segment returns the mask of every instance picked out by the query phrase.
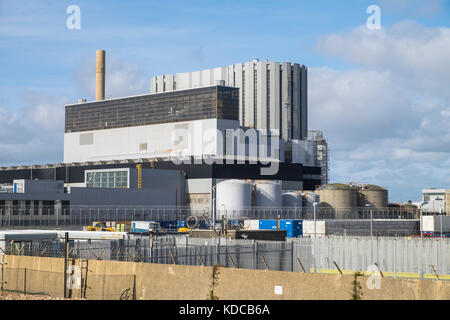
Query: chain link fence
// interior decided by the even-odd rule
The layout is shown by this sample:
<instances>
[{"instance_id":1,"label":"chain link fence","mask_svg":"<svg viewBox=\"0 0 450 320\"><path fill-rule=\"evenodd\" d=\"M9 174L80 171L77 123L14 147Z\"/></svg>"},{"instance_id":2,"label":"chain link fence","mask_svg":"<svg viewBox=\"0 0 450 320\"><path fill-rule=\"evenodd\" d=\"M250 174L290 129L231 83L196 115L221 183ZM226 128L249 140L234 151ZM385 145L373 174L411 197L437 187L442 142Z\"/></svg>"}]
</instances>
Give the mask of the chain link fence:
<instances>
[{"instance_id":1,"label":"chain link fence","mask_svg":"<svg viewBox=\"0 0 450 320\"><path fill-rule=\"evenodd\" d=\"M30 269L28 268L7 268L2 265L0 276L1 292L18 293L20 294L45 296L57 298L63 298L65 293L64 283L67 282L66 291L66 298L77 299L100 300L130 300L135 299L135 292L136 278L132 275L97 275L85 270L81 270L78 268L69 268L69 272L65 278L63 272L54 272Z\"/></svg>"},{"instance_id":2,"label":"chain link fence","mask_svg":"<svg viewBox=\"0 0 450 320\"><path fill-rule=\"evenodd\" d=\"M323 272L328 273L364 271L374 267L388 277L403 277L412 278L450 280L450 239L444 238L372 237L343 236L307 237L293 238L286 241L263 241L216 238L209 239L191 238L187 236L167 236L144 237L137 239L85 241L70 241L68 248L68 259L111 260L149 263L206 266L222 265L223 267L300 272ZM62 257L64 243L56 241L23 243L19 249L14 248L6 253L13 254L54 257Z\"/></svg>"},{"instance_id":3,"label":"chain link fence","mask_svg":"<svg viewBox=\"0 0 450 320\"><path fill-rule=\"evenodd\" d=\"M375 219L418 219L418 212L394 208L355 208L347 209L323 208L317 207L315 211L312 207L290 208L254 208L242 210L210 210L206 208L202 210L196 210L186 207L110 206L73 206L69 207L53 206L43 206L30 209L13 206L0 206L0 228L12 228L35 227L42 228L57 227L69 229L73 228L78 229L84 226L91 225L93 221L101 222L112 221L118 222L125 221L159 221L164 229L168 231L176 231L178 227L178 221L185 221L189 216L201 217L208 222L219 222L223 216L230 220L241 220L248 219L252 220L269 219L288 219L321 220L328 219L349 220L358 219L362 220Z\"/></svg>"}]
</instances>

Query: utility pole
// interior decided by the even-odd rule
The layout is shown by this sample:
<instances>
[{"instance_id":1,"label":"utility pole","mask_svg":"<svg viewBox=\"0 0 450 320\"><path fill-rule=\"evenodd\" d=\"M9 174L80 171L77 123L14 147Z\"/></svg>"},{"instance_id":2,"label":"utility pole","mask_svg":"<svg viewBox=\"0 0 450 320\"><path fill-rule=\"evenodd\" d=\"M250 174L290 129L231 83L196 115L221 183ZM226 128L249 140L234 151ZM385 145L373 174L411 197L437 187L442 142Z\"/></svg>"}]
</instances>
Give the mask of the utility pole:
<instances>
[{"instance_id":1,"label":"utility pole","mask_svg":"<svg viewBox=\"0 0 450 320\"><path fill-rule=\"evenodd\" d=\"M314 218L313 216L314 222L314 238L316 238L316 207L318 203L316 202L314 202L313 205L313 214Z\"/></svg>"},{"instance_id":2,"label":"utility pole","mask_svg":"<svg viewBox=\"0 0 450 320\"><path fill-rule=\"evenodd\" d=\"M371 208L370 213L371 217L370 224L370 235L372 239L373 236L373 211Z\"/></svg>"},{"instance_id":3,"label":"utility pole","mask_svg":"<svg viewBox=\"0 0 450 320\"><path fill-rule=\"evenodd\" d=\"M422 208L424 203L422 201L420 208L420 225L419 223L420 229L420 235L422 241L423 239L423 231L422 233L423 227L423 210Z\"/></svg>"},{"instance_id":4,"label":"utility pole","mask_svg":"<svg viewBox=\"0 0 450 320\"><path fill-rule=\"evenodd\" d=\"M68 255L68 245L69 233L67 232L65 232L64 251L64 298L68 297L67 296L67 273Z\"/></svg>"}]
</instances>

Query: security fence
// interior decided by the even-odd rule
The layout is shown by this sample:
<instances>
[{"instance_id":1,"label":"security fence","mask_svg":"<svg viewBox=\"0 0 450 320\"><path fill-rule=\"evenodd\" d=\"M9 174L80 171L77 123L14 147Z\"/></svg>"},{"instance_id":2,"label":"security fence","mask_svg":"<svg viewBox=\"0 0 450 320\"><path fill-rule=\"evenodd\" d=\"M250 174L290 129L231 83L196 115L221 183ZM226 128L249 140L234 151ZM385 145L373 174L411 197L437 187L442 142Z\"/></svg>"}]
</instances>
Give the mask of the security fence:
<instances>
[{"instance_id":1,"label":"security fence","mask_svg":"<svg viewBox=\"0 0 450 320\"><path fill-rule=\"evenodd\" d=\"M291 239L287 241L261 241L218 238L206 239L192 238L185 236L163 236L159 237L128 240L70 241L68 255L70 259L88 259L129 261L149 263L207 266L222 265L222 267L300 272L351 273L357 271L376 271L387 277L400 277L426 279L450 280L450 239L442 238L437 239L398 237L363 237L347 236L305 237ZM22 244L21 251L10 251L7 253L38 256L61 257L64 244L60 242L35 242Z\"/></svg>"},{"instance_id":2,"label":"security fence","mask_svg":"<svg viewBox=\"0 0 450 320\"><path fill-rule=\"evenodd\" d=\"M221 221L223 216L229 220L262 219L303 219L310 220L337 219L341 220L356 219L364 220L375 219L419 219L418 211L410 211L397 208L343 208L339 209L331 208L312 207L290 208L260 208L256 207L242 210L211 210L207 208L201 210L197 210L187 207L115 206L58 206L22 207L15 205L11 206L0 206L0 228L37 227L41 228L54 227L77 228L84 226L91 225L93 221L113 221L117 222L124 221L161 221L165 230L172 231L177 230L177 221L185 221L189 216L201 217L208 223Z\"/></svg>"},{"instance_id":3,"label":"security fence","mask_svg":"<svg viewBox=\"0 0 450 320\"><path fill-rule=\"evenodd\" d=\"M46 296L54 298L63 298L65 293L66 298L78 299L101 300L130 300L135 299L135 292L136 278L132 275L97 275L85 270L70 270L65 278L63 272L56 272L37 270L26 268L7 268L2 265L0 276L0 292L19 293L17 294ZM66 287L63 286L66 281Z\"/></svg>"}]
</instances>

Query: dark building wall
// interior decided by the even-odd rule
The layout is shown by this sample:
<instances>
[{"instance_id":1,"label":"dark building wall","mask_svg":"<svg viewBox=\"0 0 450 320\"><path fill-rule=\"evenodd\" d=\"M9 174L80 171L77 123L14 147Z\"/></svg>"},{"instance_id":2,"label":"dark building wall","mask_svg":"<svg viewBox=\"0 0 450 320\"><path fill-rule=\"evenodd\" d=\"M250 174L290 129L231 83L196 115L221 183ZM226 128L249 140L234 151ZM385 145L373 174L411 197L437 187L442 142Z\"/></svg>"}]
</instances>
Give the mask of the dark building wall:
<instances>
[{"instance_id":1,"label":"dark building wall","mask_svg":"<svg viewBox=\"0 0 450 320\"><path fill-rule=\"evenodd\" d=\"M80 104L66 105L65 128L66 133L92 130L96 130L175 122L217 118L222 119L239 120L239 103L238 99L239 89L230 87L216 86L175 91L165 93L144 95L126 98L112 99Z\"/></svg>"},{"instance_id":2,"label":"dark building wall","mask_svg":"<svg viewBox=\"0 0 450 320\"><path fill-rule=\"evenodd\" d=\"M262 164L182 164L178 165L170 161L153 163L154 168L161 169L177 170L185 174L186 179L217 178L215 179L239 179L270 180L303 181L305 190L315 190L316 186L321 184L319 179L304 179L302 175L320 175L320 167L304 167L300 164L286 163L279 163L279 169L276 175L261 175L261 170ZM136 163L125 163L123 164L114 164L74 166L52 168L36 169L0 170L0 183L11 183L15 179L53 179L62 180L66 183L80 183L84 182L84 171L89 170L115 168L136 168ZM148 162L142 162L143 169L151 168L153 166Z\"/></svg>"}]
</instances>

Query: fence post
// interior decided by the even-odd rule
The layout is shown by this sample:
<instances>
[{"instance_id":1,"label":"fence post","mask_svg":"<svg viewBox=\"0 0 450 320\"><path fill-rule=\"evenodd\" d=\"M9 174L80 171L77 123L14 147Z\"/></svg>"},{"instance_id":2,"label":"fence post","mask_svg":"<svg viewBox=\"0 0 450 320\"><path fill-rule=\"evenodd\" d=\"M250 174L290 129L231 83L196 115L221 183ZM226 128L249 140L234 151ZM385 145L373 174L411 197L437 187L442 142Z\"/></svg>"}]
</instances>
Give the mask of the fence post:
<instances>
[{"instance_id":1,"label":"fence post","mask_svg":"<svg viewBox=\"0 0 450 320\"><path fill-rule=\"evenodd\" d=\"M267 264L265 259L264 256L261 256L263 262L266 268L266 270L269 270L269 268L268 264Z\"/></svg>"},{"instance_id":2,"label":"fence post","mask_svg":"<svg viewBox=\"0 0 450 320\"><path fill-rule=\"evenodd\" d=\"M220 262L220 238L217 239L219 240L216 247L216 262L217 260L216 264L220 264L219 260Z\"/></svg>"},{"instance_id":3,"label":"fence post","mask_svg":"<svg viewBox=\"0 0 450 320\"><path fill-rule=\"evenodd\" d=\"M83 291L82 298L86 298L87 281L88 275L88 261L90 261L86 259L86 269L85 269L86 271L84 281Z\"/></svg>"},{"instance_id":4,"label":"fence post","mask_svg":"<svg viewBox=\"0 0 450 320\"><path fill-rule=\"evenodd\" d=\"M27 276L26 270L28 269L24 268L24 295L26 295L26 274Z\"/></svg>"},{"instance_id":5,"label":"fence post","mask_svg":"<svg viewBox=\"0 0 450 320\"><path fill-rule=\"evenodd\" d=\"M291 244L291 272L295 271L294 270L294 241L292 241Z\"/></svg>"},{"instance_id":6,"label":"fence post","mask_svg":"<svg viewBox=\"0 0 450 320\"><path fill-rule=\"evenodd\" d=\"M439 278L439 276L435 268L434 269L434 265L431 265L432 270L437 280L441 280Z\"/></svg>"},{"instance_id":7,"label":"fence post","mask_svg":"<svg viewBox=\"0 0 450 320\"><path fill-rule=\"evenodd\" d=\"M420 277L422 281L423 279L423 253L424 249L423 251L424 241L422 235L421 238L421 248L420 253L421 251L420 255L421 259L421 266Z\"/></svg>"},{"instance_id":8,"label":"fence post","mask_svg":"<svg viewBox=\"0 0 450 320\"><path fill-rule=\"evenodd\" d=\"M306 272L304 267L302 263L301 262L300 258L298 257L297 256L297 260L300 266L304 273Z\"/></svg>"},{"instance_id":9,"label":"fence post","mask_svg":"<svg viewBox=\"0 0 450 320\"><path fill-rule=\"evenodd\" d=\"M135 300L136 300L136 275L133 275L133 288L132 299Z\"/></svg>"},{"instance_id":10,"label":"fence post","mask_svg":"<svg viewBox=\"0 0 450 320\"><path fill-rule=\"evenodd\" d=\"M82 267L82 261L81 257L79 261L80 263L80 298L83 298L83 282Z\"/></svg>"},{"instance_id":11,"label":"fence post","mask_svg":"<svg viewBox=\"0 0 450 320\"><path fill-rule=\"evenodd\" d=\"M257 245L256 240L253 239L252 242L254 255L254 264L253 269L257 270L258 268L258 262L257 249Z\"/></svg>"},{"instance_id":12,"label":"fence post","mask_svg":"<svg viewBox=\"0 0 450 320\"><path fill-rule=\"evenodd\" d=\"M2 258L1 267L1 289L2 293L4 289L4 284L7 282L4 282L4 265L8 264L4 262L4 259L5 255L3 254L1 254Z\"/></svg>"},{"instance_id":13,"label":"fence post","mask_svg":"<svg viewBox=\"0 0 450 320\"><path fill-rule=\"evenodd\" d=\"M68 240L69 236L67 231L65 234L64 249L64 298L68 297L67 296L66 294L67 292L67 271L68 245Z\"/></svg>"},{"instance_id":14,"label":"fence post","mask_svg":"<svg viewBox=\"0 0 450 320\"><path fill-rule=\"evenodd\" d=\"M343 275L343 273L335 261L334 260L332 261L335 266L341 275Z\"/></svg>"},{"instance_id":15,"label":"fence post","mask_svg":"<svg viewBox=\"0 0 450 320\"><path fill-rule=\"evenodd\" d=\"M203 267L204 266L205 266L204 260L203 260L198 252L197 251L197 256L199 259Z\"/></svg>"},{"instance_id":16,"label":"fence post","mask_svg":"<svg viewBox=\"0 0 450 320\"><path fill-rule=\"evenodd\" d=\"M314 273L318 272L316 270L316 238L312 238L312 245L313 255L312 253L313 261L313 269Z\"/></svg>"},{"instance_id":17,"label":"fence post","mask_svg":"<svg viewBox=\"0 0 450 320\"><path fill-rule=\"evenodd\" d=\"M172 260L173 264L176 264L176 262L173 254L171 248L169 248L169 254Z\"/></svg>"},{"instance_id":18,"label":"fence post","mask_svg":"<svg viewBox=\"0 0 450 320\"><path fill-rule=\"evenodd\" d=\"M381 270L377 263L375 262L374 264L377 268L382 278L384 278L384 275Z\"/></svg>"},{"instance_id":19,"label":"fence post","mask_svg":"<svg viewBox=\"0 0 450 320\"><path fill-rule=\"evenodd\" d=\"M231 254L227 254L228 257L232 264L234 268L236 268L236 264L235 263L230 255Z\"/></svg>"},{"instance_id":20,"label":"fence post","mask_svg":"<svg viewBox=\"0 0 450 320\"><path fill-rule=\"evenodd\" d=\"M394 279L396 279L396 239L394 239L393 244L393 263ZM422 261L422 258L419 260Z\"/></svg>"}]
</instances>

